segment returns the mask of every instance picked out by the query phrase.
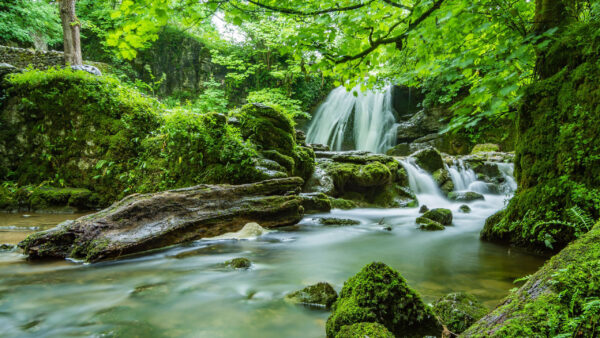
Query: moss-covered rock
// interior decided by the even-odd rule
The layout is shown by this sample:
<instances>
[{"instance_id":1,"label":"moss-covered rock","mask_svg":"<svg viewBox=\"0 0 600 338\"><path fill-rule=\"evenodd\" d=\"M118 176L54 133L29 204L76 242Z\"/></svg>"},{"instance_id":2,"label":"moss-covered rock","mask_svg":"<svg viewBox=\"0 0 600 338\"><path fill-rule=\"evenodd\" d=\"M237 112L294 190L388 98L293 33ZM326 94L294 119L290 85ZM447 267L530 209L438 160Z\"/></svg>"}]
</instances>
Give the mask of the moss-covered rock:
<instances>
[{"instance_id":1,"label":"moss-covered rock","mask_svg":"<svg viewBox=\"0 0 600 338\"><path fill-rule=\"evenodd\" d=\"M7 211L31 211L51 213L69 213L94 209L98 206L100 197L87 189L81 188L58 188L43 186L29 186L19 187L15 185L13 186L0 188L0 210Z\"/></svg>"},{"instance_id":2,"label":"moss-covered rock","mask_svg":"<svg viewBox=\"0 0 600 338\"><path fill-rule=\"evenodd\" d=\"M271 160L275 161L287 169L289 175L302 177L303 179L308 180L313 172L315 163L315 156L312 148L301 146L296 143L296 133L293 120L277 109L260 104L246 104L234 115L239 121L240 125L240 129L244 138L257 146L262 155Z\"/></svg>"},{"instance_id":3,"label":"moss-covered rock","mask_svg":"<svg viewBox=\"0 0 600 338\"><path fill-rule=\"evenodd\" d=\"M235 258L224 263L227 266L229 266L235 269L246 269L250 268L252 264L250 260L244 257L239 257L241 258Z\"/></svg>"},{"instance_id":4,"label":"moss-covered rock","mask_svg":"<svg viewBox=\"0 0 600 338\"><path fill-rule=\"evenodd\" d=\"M470 191L464 192L458 192L454 191L449 193L448 194L448 199L459 202L469 202L479 200L484 200L485 198L482 194L475 192Z\"/></svg>"},{"instance_id":5,"label":"moss-covered rock","mask_svg":"<svg viewBox=\"0 0 600 338\"><path fill-rule=\"evenodd\" d=\"M496 144L487 143L485 144L478 144L474 146L471 152L471 154L475 154L487 152L496 152L500 151L500 147Z\"/></svg>"},{"instance_id":6,"label":"moss-covered rock","mask_svg":"<svg viewBox=\"0 0 600 338\"><path fill-rule=\"evenodd\" d=\"M334 288L329 283L322 282L309 286L301 290L293 292L285 296L285 300L290 302L300 304L311 306L321 307L329 309L336 300L338 295Z\"/></svg>"},{"instance_id":7,"label":"moss-covered rock","mask_svg":"<svg viewBox=\"0 0 600 338\"><path fill-rule=\"evenodd\" d=\"M441 154L436 149L432 147L428 147L417 152L410 156L415 159L416 164L424 170L430 173L433 173L440 169L444 169L444 163Z\"/></svg>"},{"instance_id":8,"label":"moss-covered rock","mask_svg":"<svg viewBox=\"0 0 600 338\"><path fill-rule=\"evenodd\" d=\"M436 208L428 211L424 213L422 217L430 219L439 223L443 225L450 225L452 224L453 216L451 210L442 208Z\"/></svg>"},{"instance_id":9,"label":"moss-covered rock","mask_svg":"<svg viewBox=\"0 0 600 338\"><path fill-rule=\"evenodd\" d=\"M434 231L443 230L446 228L442 224L429 218L421 216L422 217L418 217L415 221L419 227L420 229L428 231Z\"/></svg>"},{"instance_id":10,"label":"moss-covered rock","mask_svg":"<svg viewBox=\"0 0 600 338\"><path fill-rule=\"evenodd\" d=\"M302 199L302 205L304 209L305 214L315 213L322 212L329 212L332 208L332 202L330 198L326 195L322 193L302 193L300 195Z\"/></svg>"},{"instance_id":11,"label":"moss-covered rock","mask_svg":"<svg viewBox=\"0 0 600 338\"><path fill-rule=\"evenodd\" d=\"M550 260L534 274L526 278L526 283L507 297L498 307L478 321L462 334L467 337L600 337L600 308L598 301L600 294L600 224L596 224L592 230L570 244Z\"/></svg>"},{"instance_id":12,"label":"moss-covered rock","mask_svg":"<svg viewBox=\"0 0 600 338\"><path fill-rule=\"evenodd\" d=\"M478 320L488 313L488 309L479 302L473 295L467 293L459 292L457 293L452 293L442 297L433 303L433 311L438 315L440 319L447 327L451 331L456 334L461 333Z\"/></svg>"},{"instance_id":13,"label":"moss-covered rock","mask_svg":"<svg viewBox=\"0 0 600 338\"><path fill-rule=\"evenodd\" d=\"M463 213L470 213L471 211L471 209L468 205L464 204L459 207L459 211Z\"/></svg>"},{"instance_id":14,"label":"moss-covered rock","mask_svg":"<svg viewBox=\"0 0 600 338\"><path fill-rule=\"evenodd\" d=\"M526 89L517 116L518 142L515 154L515 177L520 188L509 204L503 218L490 229L487 238L501 238L515 245L537 250L550 250L547 244L551 243L553 250L559 250L575 238L588 231L589 227L580 222L573 222L571 208L578 207L592 219L600 218L600 131L597 127L600 123L600 70L597 65L600 49L599 38L592 33L598 31L600 25L596 22L574 24L556 36L544 59L552 60L556 54L565 66L557 67L543 79L537 80ZM590 40L583 42L578 36L590 36ZM557 219L563 222L549 222Z\"/></svg>"},{"instance_id":15,"label":"moss-covered rock","mask_svg":"<svg viewBox=\"0 0 600 338\"><path fill-rule=\"evenodd\" d=\"M342 327L335 337L336 338L395 338L395 336L384 326L378 323L365 322L363 323L358 323L350 325L346 325Z\"/></svg>"},{"instance_id":16,"label":"moss-covered rock","mask_svg":"<svg viewBox=\"0 0 600 338\"><path fill-rule=\"evenodd\" d=\"M346 281L338 299L332 308L332 313L327 321L326 330L327 337L335 337L344 326L367 322L373 322L381 324L396 336L409 337L421 337L425 335L440 336L444 329L430 308L424 304L417 293L409 287L404 279L394 270L382 263L371 263L366 266L357 274Z\"/></svg>"},{"instance_id":17,"label":"moss-covered rock","mask_svg":"<svg viewBox=\"0 0 600 338\"><path fill-rule=\"evenodd\" d=\"M353 201L341 198L333 198L332 200L331 198L332 208L339 209L347 210L350 209L358 208L358 205Z\"/></svg>"}]
</instances>

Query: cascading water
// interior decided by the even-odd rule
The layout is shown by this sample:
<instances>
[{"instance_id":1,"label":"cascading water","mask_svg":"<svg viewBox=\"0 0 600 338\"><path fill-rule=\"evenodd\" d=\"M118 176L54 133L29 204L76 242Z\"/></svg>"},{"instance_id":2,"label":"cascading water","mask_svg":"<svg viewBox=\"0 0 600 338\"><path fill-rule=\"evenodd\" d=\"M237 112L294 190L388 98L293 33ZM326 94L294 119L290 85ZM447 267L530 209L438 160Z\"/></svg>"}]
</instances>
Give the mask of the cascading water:
<instances>
[{"instance_id":1,"label":"cascading water","mask_svg":"<svg viewBox=\"0 0 600 338\"><path fill-rule=\"evenodd\" d=\"M454 191L472 191L484 194L489 192L489 186L484 182L477 180L477 176L474 171L466 166L462 160L458 160L458 162L451 166L446 166L455 187Z\"/></svg>"},{"instance_id":2,"label":"cascading water","mask_svg":"<svg viewBox=\"0 0 600 338\"><path fill-rule=\"evenodd\" d=\"M419 167L409 159L405 160L399 160L399 163L406 169L410 188L415 194L420 205L427 205L431 206L433 205L440 206L449 204L447 200L431 175Z\"/></svg>"},{"instance_id":3,"label":"cascading water","mask_svg":"<svg viewBox=\"0 0 600 338\"><path fill-rule=\"evenodd\" d=\"M517 183L514 178L514 164L510 163L497 163L498 167L501 173L505 180L505 184L509 193L517 190Z\"/></svg>"},{"instance_id":4,"label":"cascading water","mask_svg":"<svg viewBox=\"0 0 600 338\"><path fill-rule=\"evenodd\" d=\"M371 91L361 92L358 86L348 92L345 87L341 86L333 90L328 96L326 100L318 109L313 118L307 134L307 139L309 143L327 144L334 151L349 150L362 150L381 153L394 146L396 141L396 126L393 112L392 95L392 86L387 86L383 92Z\"/></svg>"}]
</instances>

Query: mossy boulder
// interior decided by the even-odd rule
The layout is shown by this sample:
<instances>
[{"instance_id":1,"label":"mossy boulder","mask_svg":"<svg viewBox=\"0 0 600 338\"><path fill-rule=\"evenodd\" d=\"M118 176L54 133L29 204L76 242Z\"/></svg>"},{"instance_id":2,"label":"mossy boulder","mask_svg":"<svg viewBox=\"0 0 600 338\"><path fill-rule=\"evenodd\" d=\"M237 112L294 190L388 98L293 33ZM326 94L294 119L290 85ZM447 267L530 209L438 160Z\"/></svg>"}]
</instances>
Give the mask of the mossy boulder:
<instances>
[{"instance_id":1,"label":"mossy boulder","mask_svg":"<svg viewBox=\"0 0 600 338\"><path fill-rule=\"evenodd\" d=\"M405 170L399 163L389 156L372 154L365 152L349 152L335 155L330 159L320 159L316 171L320 173L319 182L333 182L333 187L329 189L329 194L335 198L342 198L346 200L351 200L359 206L364 207L394 207L411 206L416 204L416 199L408 186L408 177ZM318 186L313 186L314 190Z\"/></svg>"},{"instance_id":2,"label":"mossy boulder","mask_svg":"<svg viewBox=\"0 0 600 338\"><path fill-rule=\"evenodd\" d=\"M468 205L464 204L459 207L459 211L463 213L470 213L471 211L471 209Z\"/></svg>"},{"instance_id":3,"label":"mossy boulder","mask_svg":"<svg viewBox=\"0 0 600 338\"><path fill-rule=\"evenodd\" d=\"M424 170L430 173L433 173L440 169L444 169L444 163L441 155L434 147L429 147L416 152L410 156L415 159L416 164Z\"/></svg>"},{"instance_id":4,"label":"mossy boulder","mask_svg":"<svg viewBox=\"0 0 600 338\"><path fill-rule=\"evenodd\" d=\"M346 325L342 327L335 337L336 338L395 338L395 336L384 326L378 323L365 322L363 323L358 323L350 325Z\"/></svg>"},{"instance_id":5,"label":"mossy boulder","mask_svg":"<svg viewBox=\"0 0 600 338\"><path fill-rule=\"evenodd\" d=\"M326 328L327 337L336 337L344 326L367 322L378 323L384 326L394 335L404 337L422 337L426 335L441 336L443 327L429 307L423 303L419 295L409 287L404 279L400 274L383 263L372 263L367 265L357 274L346 281L338 299L332 308L332 313L327 321Z\"/></svg>"},{"instance_id":6,"label":"mossy boulder","mask_svg":"<svg viewBox=\"0 0 600 338\"><path fill-rule=\"evenodd\" d=\"M457 293L452 293L442 297L433 303L433 311L438 315L440 319L447 327L451 331L456 334L461 333L478 320L488 313L488 309L482 304L472 295L467 293L459 292Z\"/></svg>"},{"instance_id":7,"label":"mossy boulder","mask_svg":"<svg viewBox=\"0 0 600 338\"><path fill-rule=\"evenodd\" d=\"M446 228L442 224L438 222L422 216L417 218L415 221L419 226L420 230L432 231L436 231L443 230Z\"/></svg>"},{"instance_id":8,"label":"mossy boulder","mask_svg":"<svg viewBox=\"0 0 600 338\"><path fill-rule=\"evenodd\" d=\"M353 201L341 198L334 198L332 199L331 200L332 208L346 210L351 209L358 208L358 205Z\"/></svg>"},{"instance_id":9,"label":"mossy boulder","mask_svg":"<svg viewBox=\"0 0 600 338\"><path fill-rule=\"evenodd\" d=\"M309 179L314 169L315 161L315 157L313 149L305 146L298 145L296 141L296 133L293 120L278 109L257 103L244 105L234 116L238 119L242 136L255 145L263 156L278 163L285 168L290 176L299 176L306 180Z\"/></svg>"},{"instance_id":10,"label":"mossy boulder","mask_svg":"<svg viewBox=\"0 0 600 338\"><path fill-rule=\"evenodd\" d=\"M314 285L309 286L301 290L290 293L284 298L289 302L311 306L321 307L329 309L336 300L338 295L334 288L329 283L321 282Z\"/></svg>"},{"instance_id":11,"label":"mossy boulder","mask_svg":"<svg viewBox=\"0 0 600 338\"><path fill-rule=\"evenodd\" d=\"M470 191L464 192L459 192L453 191L448 194L448 199L459 202L469 202L479 200L484 200L485 198L482 194L475 192Z\"/></svg>"},{"instance_id":12,"label":"mossy boulder","mask_svg":"<svg viewBox=\"0 0 600 338\"><path fill-rule=\"evenodd\" d=\"M302 199L302 205L304 209L304 213L306 214L324 212L329 212L332 208L332 202L330 198L326 195L322 193L302 193L300 195Z\"/></svg>"},{"instance_id":13,"label":"mossy boulder","mask_svg":"<svg viewBox=\"0 0 600 338\"><path fill-rule=\"evenodd\" d=\"M248 269L250 268L252 264L250 260L246 258L242 257L238 258L235 258L224 263L227 266L229 266L235 269Z\"/></svg>"},{"instance_id":14,"label":"mossy boulder","mask_svg":"<svg viewBox=\"0 0 600 338\"><path fill-rule=\"evenodd\" d=\"M436 208L428 211L423 214L422 217L430 219L439 223L443 225L450 225L452 224L453 216L451 210L442 208Z\"/></svg>"},{"instance_id":15,"label":"mossy boulder","mask_svg":"<svg viewBox=\"0 0 600 338\"><path fill-rule=\"evenodd\" d=\"M7 211L32 211L50 213L68 213L91 210L98 206L100 197L87 189L81 188L64 188L28 186L22 187L14 186L10 188L6 187L0 189L0 210Z\"/></svg>"},{"instance_id":16,"label":"mossy boulder","mask_svg":"<svg viewBox=\"0 0 600 338\"><path fill-rule=\"evenodd\" d=\"M485 144L478 144L474 146L471 152L471 154L475 154L487 152L498 152L500 151L500 147L496 144L487 143Z\"/></svg>"}]
</instances>

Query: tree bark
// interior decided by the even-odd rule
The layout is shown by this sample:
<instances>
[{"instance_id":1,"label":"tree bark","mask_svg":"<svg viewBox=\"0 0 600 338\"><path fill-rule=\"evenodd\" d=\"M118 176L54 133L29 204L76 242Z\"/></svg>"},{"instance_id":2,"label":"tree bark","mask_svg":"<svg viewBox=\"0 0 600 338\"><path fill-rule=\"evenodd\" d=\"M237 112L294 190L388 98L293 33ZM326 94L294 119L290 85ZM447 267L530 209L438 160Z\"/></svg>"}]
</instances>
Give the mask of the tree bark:
<instances>
[{"instance_id":1,"label":"tree bark","mask_svg":"<svg viewBox=\"0 0 600 338\"><path fill-rule=\"evenodd\" d=\"M567 0L536 0L535 16L534 21L534 32L537 34L542 34L552 28L555 28L567 25L570 19L566 4ZM537 50L536 73L541 79L547 78L553 75L564 66L562 51L559 51L558 55L553 55L546 50Z\"/></svg>"},{"instance_id":2,"label":"tree bark","mask_svg":"<svg viewBox=\"0 0 600 338\"><path fill-rule=\"evenodd\" d=\"M80 39L80 24L75 12L75 6L76 0L60 0L60 15L62 23L63 31L64 51L65 63L72 65L81 65L83 64Z\"/></svg>"}]
</instances>

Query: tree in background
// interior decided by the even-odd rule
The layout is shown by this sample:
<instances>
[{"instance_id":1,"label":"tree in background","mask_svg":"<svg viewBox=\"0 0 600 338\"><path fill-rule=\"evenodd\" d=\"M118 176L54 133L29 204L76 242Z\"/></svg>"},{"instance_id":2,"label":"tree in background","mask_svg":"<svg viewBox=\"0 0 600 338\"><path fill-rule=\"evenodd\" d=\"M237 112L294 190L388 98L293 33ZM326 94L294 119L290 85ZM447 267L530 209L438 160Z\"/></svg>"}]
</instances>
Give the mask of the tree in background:
<instances>
[{"instance_id":1,"label":"tree in background","mask_svg":"<svg viewBox=\"0 0 600 338\"><path fill-rule=\"evenodd\" d=\"M81 24L77 18L75 9L76 0L60 0L59 3L60 11L60 15L63 31L63 40L65 63L68 63L72 65L79 65L83 64L81 49L81 45L80 32Z\"/></svg>"}]
</instances>

